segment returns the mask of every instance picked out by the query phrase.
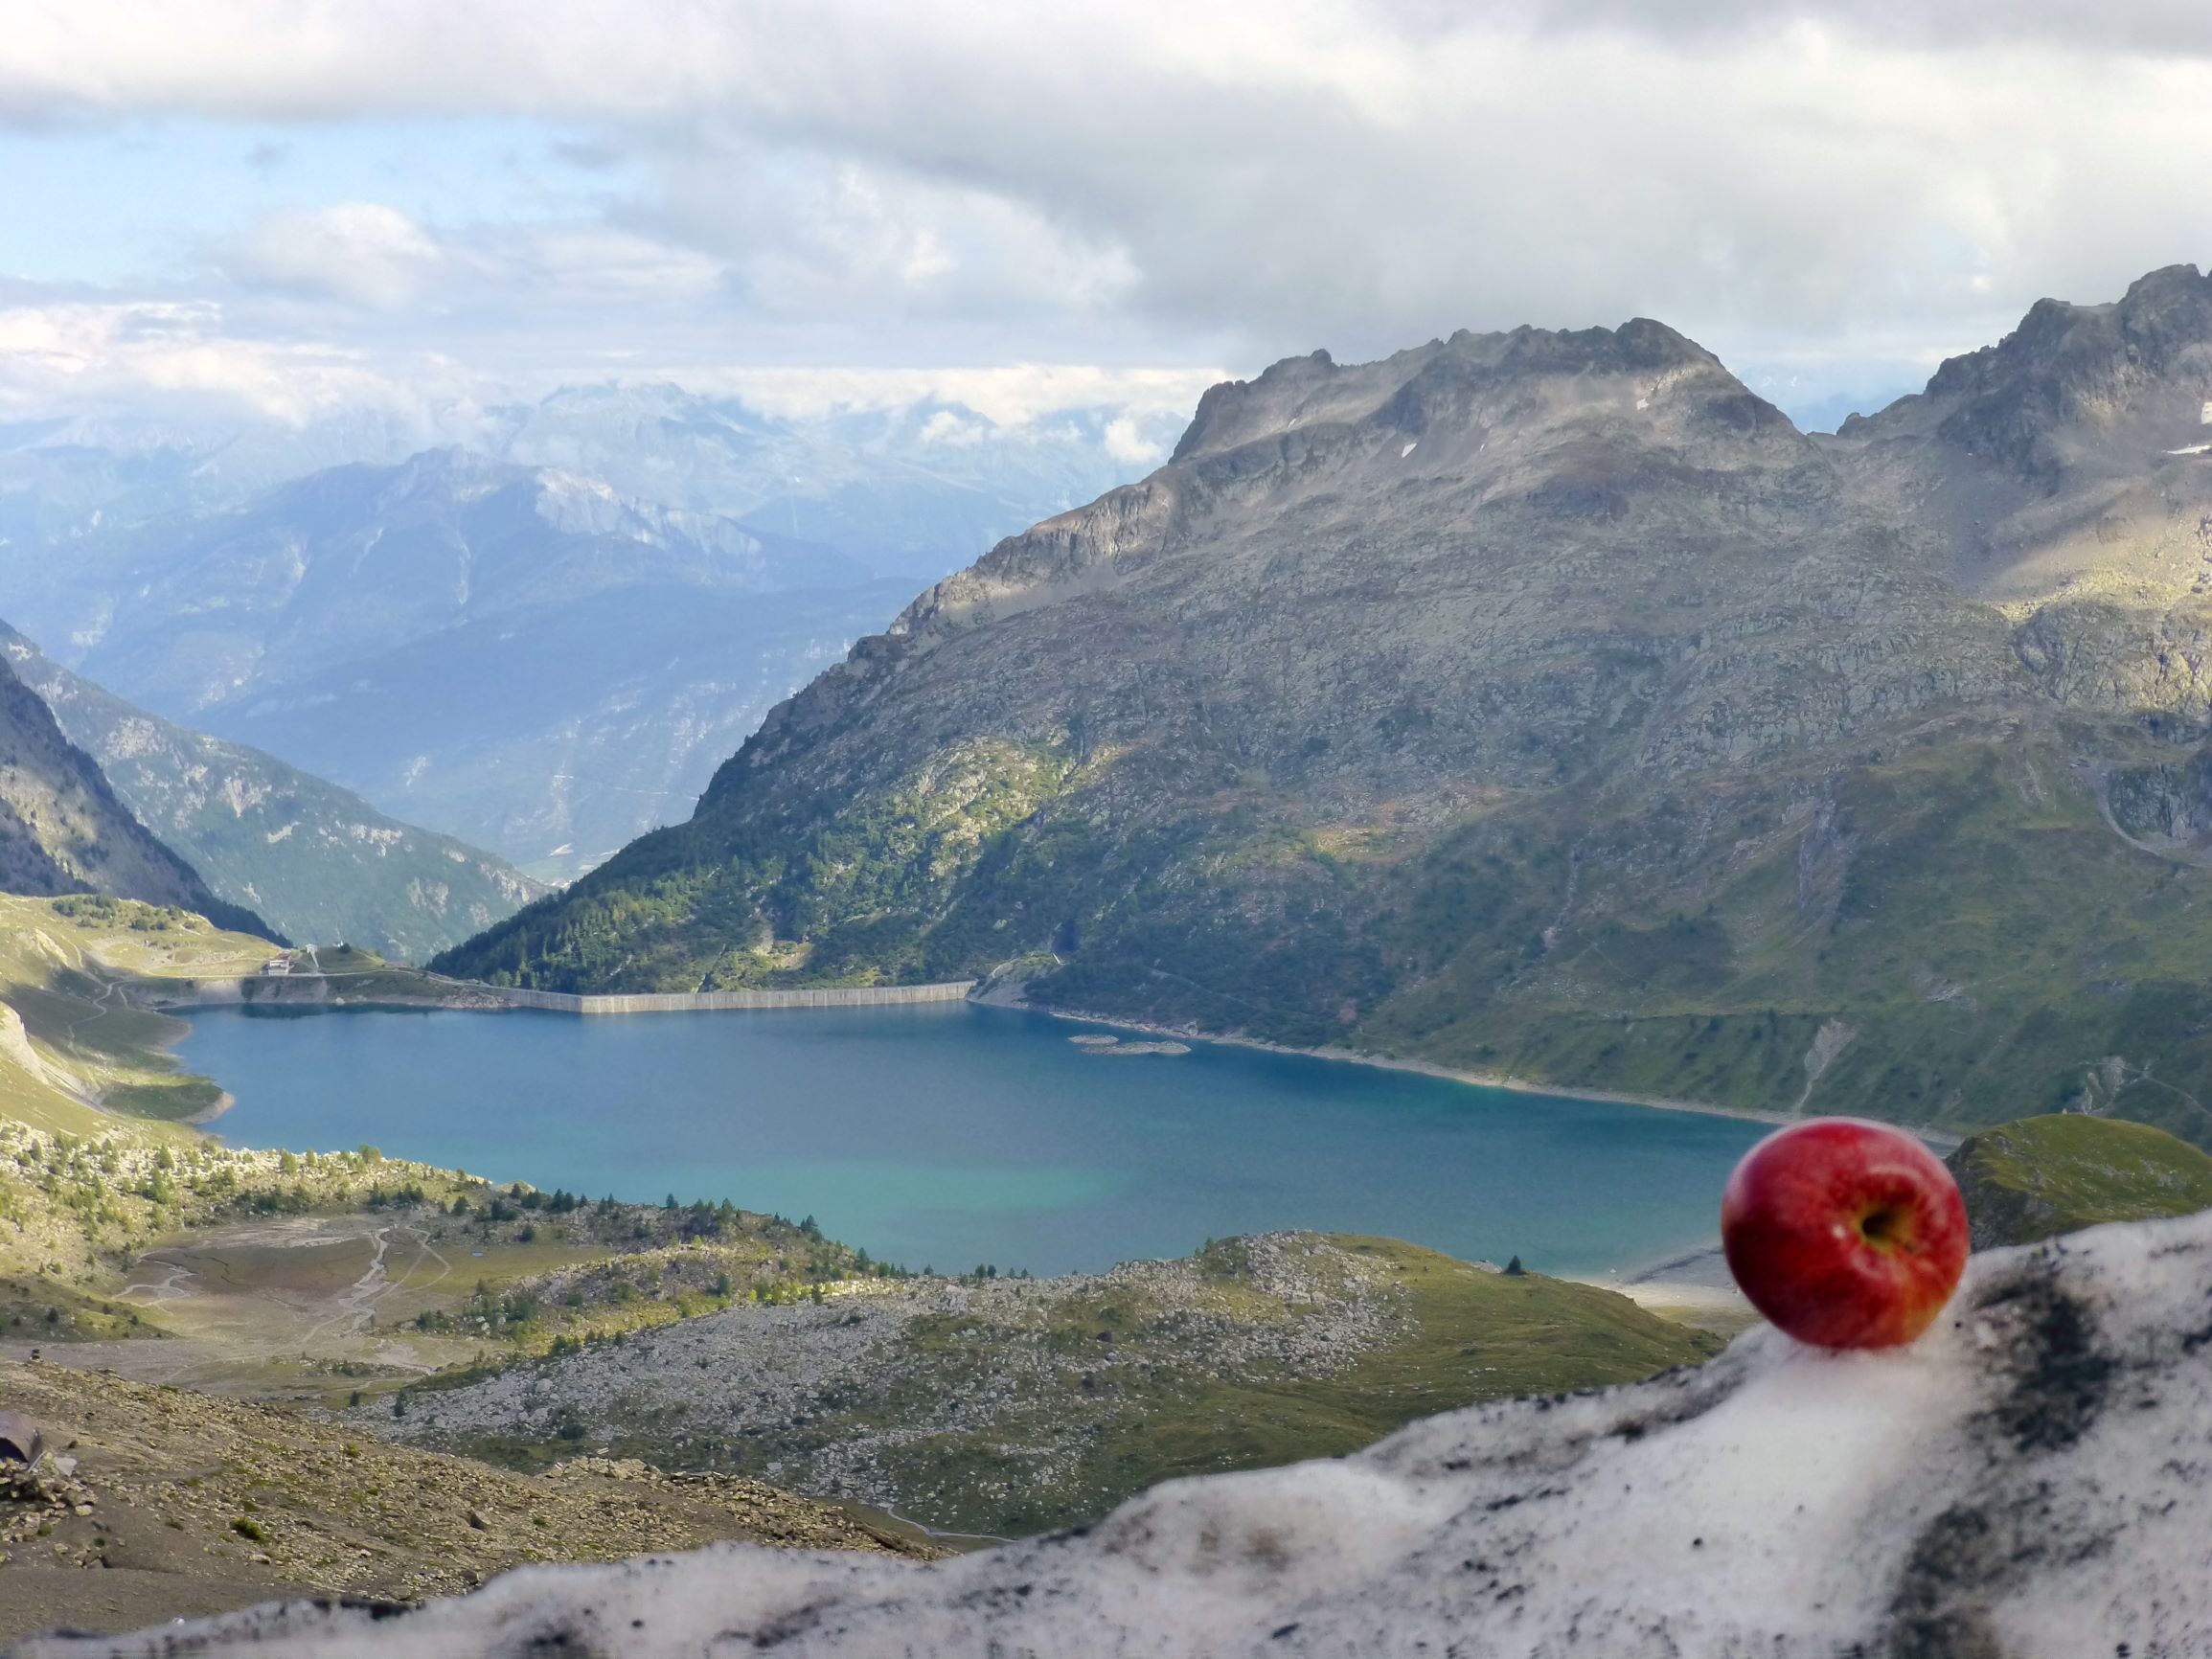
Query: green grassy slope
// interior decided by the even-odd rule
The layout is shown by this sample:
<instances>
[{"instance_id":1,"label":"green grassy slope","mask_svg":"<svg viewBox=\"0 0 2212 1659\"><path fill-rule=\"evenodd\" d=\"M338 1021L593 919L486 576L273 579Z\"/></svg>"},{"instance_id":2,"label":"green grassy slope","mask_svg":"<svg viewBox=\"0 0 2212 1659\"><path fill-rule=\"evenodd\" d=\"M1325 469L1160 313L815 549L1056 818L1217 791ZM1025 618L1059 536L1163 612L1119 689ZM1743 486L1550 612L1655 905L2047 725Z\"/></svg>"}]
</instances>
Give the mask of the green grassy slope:
<instances>
[{"instance_id":1,"label":"green grassy slope","mask_svg":"<svg viewBox=\"0 0 2212 1659\"><path fill-rule=\"evenodd\" d=\"M52 899L0 895L0 1327L13 1335L96 1337L133 1333L139 1323L134 1310L109 1300L123 1255L204 1209L185 1164L201 1160L201 1137L179 1122L217 1106L221 1092L211 1079L186 1072L165 1047L180 1031L177 1022L132 1006L117 989L123 977L225 977L252 971L273 949L265 939L218 931L197 914L81 894ZM220 1194L237 1195L237 1172L219 1182Z\"/></svg>"},{"instance_id":2,"label":"green grassy slope","mask_svg":"<svg viewBox=\"0 0 2212 1659\"><path fill-rule=\"evenodd\" d=\"M992 847L1063 788L1072 767L1068 758L1045 745L984 743L961 747L899 779L889 789L838 801L809 821L758 825L718 810L640 838L606 866L431 962L434 972L553 989L692 990L795 984L861 984L916 980L940 969L949 953L930 947L930 934L950 891Z\"/></svg>"},{"instance_id":3,"label":"green grassy slope","mask_svg":"<svg viewBox=\"0 0 2212 1659\"><path fill-rule=\"evenodd\" d=\"M2212 1207L2212 1156L2147 1125L2071 1114L2039 1116L1983 1131L1967 1139L1947 1160L1966 1199L1975 1248L2025 1243L2105 1222L2151 1219L2189 1214Z\"/></svg>"},{"instance_id":4,"label":"green grassy slope","mask_svg":"<svg viewBox=\"0 0 2212 1659\"><path fill-rule=\"evenodd\" d=\"M2109 824L2080 762L2096 755L2119 772L2156 761L2155 746L2122 729L2011 731L1961 721L1864 750L1838 766L1710 781L1700 796L1614 807L1572 796L1505 804L1431 845L1384 828L1363 836L1300 827L1261 802L1118 837L1099 832L1058 792L1013 827L979 822L971 861L895 905L806 890L820 943L787 966L761 952L744 977L778 983L855 974L864 938L879 963L916 978L985 972L1022 944L1060 948L1060 966L1030 981L1044 1003L1306 1045L1336 1043L1526 1079L1771 1110L1849 1112L1967 1127L2075 1102L2111 1108L2212 1146L2212 999L2199 966L2212 952L2212 870L2132 844ZM633 935L610 896L602 935L568 934L577 960L640 961L642 941L698 936L696 911ZM866 843L830 865L864 865Z\"/></svg>"},{"instance_id":5,"label":"green grassy slope","mask_svg":"<svg viewBox=\"0 0 2212 1659\"><path fill-rule=\"evenodd\" d=\"M275 948L265 939L219 930L194 913L80 894L53 899L0 895L0 1116L44 1130L80 1135L94 1131L140 1134L147 1123L188 1119L217 1104L220 1092L210 1079L186 1073L165 1046L183 1030L176 1020L135 1007L117 988L124 978L227 978L253 973Z\"/></svg>"},{"instance_id":6,"label":"green grassy slope","mask_svg":"<svg viewBox=\"0 0 2212 1659\"><path fill-rule=\"evenodd\" d=\"M1952 729L1908 738L1829 773L1737 781L1710 792L1694 841L1658 812L1595 823L1503 821L1472 830L1451 855L1428 862L1400 916L1417 961L1455 914L1481 900L1511 920L1463 943L1440 941L1429 971L1398 988L1351 1030L1352 1040L1479 1070L1768 1109L1846 1112L1914 1123L1971 1127L2074 1103L2122 1113L2212 1147L2212 994L2201 967L2212 951L2212 872L2193 859L2132 846L2106 821L2085 765L2093 755L2130 764L2141 740L2111 731L2013 733ZM1532 848L1571 848L1579 860L1577 911L1546 940L1543 896L1563 890L1563 854L1512 855L1514 841Z\"/></svg>"},{"instance_id":7,"label":"green grassy slope","mask_svg":"<svg viewBox=\"0 0 2212 1659\"><path fill-rule=\"evenodd\" d=\"M1477 809L1444 835L1301 823L1290 801L1247 790L1200 817L1103 827L1091 814L1113 776L1067 757L1005 750L950 796L850 805L805 831L718 809L638 846L566 895L440 961L446 970L559 986L842 983L981 975L1025 952L1041 953L1027 994L1048 1005L1307 1046L1336 1044L1539 1081L1766 1109L1838 1112L1964 1128L2077 1102L2116 1110L2212 1147L2212 871L2185 849L2153 851L2109 822L2097 789L2159 766L2163 745L2135 728L2084 722L2030 728L1961 716L1803 766L1701 779L1695 789L1624 800L1570 790Z\"/></svg>"}]
</instances>

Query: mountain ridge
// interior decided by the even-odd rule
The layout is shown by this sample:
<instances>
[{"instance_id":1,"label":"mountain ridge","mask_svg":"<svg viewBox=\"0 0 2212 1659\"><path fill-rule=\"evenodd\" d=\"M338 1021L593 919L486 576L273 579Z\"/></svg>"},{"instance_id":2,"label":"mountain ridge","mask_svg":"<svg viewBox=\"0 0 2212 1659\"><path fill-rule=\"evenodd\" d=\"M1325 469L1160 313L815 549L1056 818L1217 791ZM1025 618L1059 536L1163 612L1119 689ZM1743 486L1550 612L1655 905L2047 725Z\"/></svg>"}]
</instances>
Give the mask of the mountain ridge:
<instances>
[{"instance_id":1,"label":"mountain ridge","mask_svg":"<svg viewBox=\"0 0 2212 1659\"><path fill-rule=\"evenodd\" d=\"M2111 1099L2186 1138L2212 1141L2212 1008L2197 975L2212 807L2198 641L2212 620L2203 558L2178 557L2212 512L2212 476L2174 451L2212 393L2212 284L2180 271L2157 274L2110 307L2045 307L1978 368L1938 372L1935 387L2060 385L2023 420L2063 465L2022 484L2016 457L1977 455L1928 403L1832 437L1804 435L1708 352L1666 326L1454 336L1366 366L1298 357L1207 394L1174 460L1148 477L998 544L774 711L714 777L696 814L440 960L443 970L563 989L634 989L975 976L1018 960L1038 1004L1311 1046L1361 1048L1539 1081L1765 1108L1840 1109L1957 1126ZM2131 330L2163 339L2158 370L2124 372ZM1972 577L1995 525L2010 586Z\"/></svg>"},{"instance_id":2,"label":"mountain ridge","mask_svg":"<svg viewBox=\"0 0 2212 1659\"><path fill-rule=\"evenodd\" d=\"M353 943L401 960L422 960L549 891L486 852L387 817L357 796L257 750L204 736L139 710L56 663L20 633L0 622L0 657L46 704L66 736L92 756L125 807L187 856L219 898L264 913L287 937L309 943Z\"/></svg>"},{"instance_id":3,"label":"mountain ridge","mask_svg":"<svg viewBox=\"0 0 2212 1659\"><path fill-rule=\"evenodd\" d=\"M92 894L196 912L222 928L281 939L258 915L217 899L190 866L129 814L92 758L66 739L44 703L0 657L0 891L37 897Z\"/></svg>"}]
</instances>

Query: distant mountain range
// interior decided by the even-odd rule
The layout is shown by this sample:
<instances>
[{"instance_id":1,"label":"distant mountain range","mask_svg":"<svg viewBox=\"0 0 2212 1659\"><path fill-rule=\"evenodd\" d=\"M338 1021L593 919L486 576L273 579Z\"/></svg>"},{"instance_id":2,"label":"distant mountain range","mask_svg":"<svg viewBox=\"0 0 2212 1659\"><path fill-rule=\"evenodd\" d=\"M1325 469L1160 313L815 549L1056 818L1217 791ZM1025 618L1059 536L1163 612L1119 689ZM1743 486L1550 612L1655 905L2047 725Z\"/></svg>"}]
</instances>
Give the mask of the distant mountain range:
<instances>
[{"instance_id":1,"label":"distant mountain range","mask_svg":"<svg viewBox=\"0 0 2212 1659\"><path fill-rule=\"evenodd\" d=\"M1064 410L1019 425L995 422L960 404L931 398L890 409L845 410L804 419L764 416L735 399L703 397L665 383L565 388L536 403L458 407L412 417L347 409L297 425L274 421L161 420L90 416L0 423L0 573L37 584L56 609L16 607L19 621L62 649L80 626L98 627L100 590L42 581L40 553L103 540L120 529L233 507L297 478L347 465L394 466L426 449L456 448L491 461L593 477L627 498L738 521L764 534L829 547L873 574L930 580L971 560L998 539L1050 513L1080 505L1133 474L1145 446L1172 443L1174 426L1100 407Z\"/></svg>"},{"instance_id":2,"label":"distant mountain range","mask_svg":"<svg viewBox=\"0 0 2212 1659\"><path fill-rule=\"evenodd\" d=\"M463 443L499 459L600 477L626 495L735 518L760 533L820 544L858 561L874 574L927 581L968 563L1001 538L1049 514L1082 505L1138 470L1115 453L1114 426L1132 443L1173 442L1173 424L1150 427L1105 408L1068 410L1018 426L996 423L957 403L929 399L891 409L851 411L805 420L761 417L735 401L701 398L666 384L569 388L535 404L497 408Z\"/></svg>"},{"instance_id":3,"label":"distant mountain range","mask_svg":"<svg viewBox=\"0 0 2212 1659\"><path fill-rule=\"evenodd\" d=\"M1831 437L1806 436L1695 343L1654 321L1570 333L1461 334L1359 367L1314 354L1209 392L1167 466L999 545L778 708L715 778L696 812L440 961L447 970L549 987L626 989L946 977L992 971L1045 1005L1309 1045L1342 1044L1571 1087L1968 1125L2064 1106L2120 1111L2212 1142L2212 281L2175 266L2103 306L2041 303L2001 344L1944 364L1924 391Z\"/></svg>"},{"instance_id":4,"label":"distant mountain range","mask_svg":"<svg viewBox=\"0 0 2212 1659\"><path fill-rule=\"evenodd\" d=\"M195 911L235 931L270 936L273 930L258 917L217 898L189 865L146 830L120 802L93 760L64 738L42 700L0 659L0 892L46 897L84 893Z\"/></svg>"},{"instance_id":5,"label":"distant mountain range","mask_svg":"<svg viewBox=\"0 0 2212 1659\"><path fill-rule=\"evenodd\" d=\"M347 466L308 475L217 511L175 515L85 538L20 579L22 602L61 625L74 613L68 665L137 705L313 770L388 809L494 850L542 879L566 878L649 827L684 816L716 765L770 706L908 598L908 582L877 580L837 552L750 532L732 520L625 498L598 480L437 449L394 466Z\"/></svg>"},{"instance_id":6,"label":"distant mountain range","mask_svg":"<svg viewBox=\"0 0 2212 1659\"><path fill-rule=\"evenodd\" d=\"M254 749L206 737L145 713L46 658L29 640L0 623L0 661L45 702L63 733L99 765L125 807L192 865L218 899L253 910L295 942L361 944L388 958L418 963L506 916L547 890L488 853L387 817L352 793Z\"/></svg>"},{"instance_id":7,"label":"distant mountain range","mask_svg":"<svg viewBox=\"0 0 2212 1659\"><path fill-rule=\"evenodd\" d=\"M685 817L717 765L771 707L939 576L1040 514L1086 500L1124 474L1111 453L1144 438L1111 411L1080 411L1012 428L943 402L803 420L777 420L666 386L575 388L535 404L458 412L436 422L453 443L409 454L422 429L358 412L296 428L91 420L21 424L0 431L0 583L12 618L62 663L163 717L284 757L401 816L491 850L539 879L568 880L645 830Z\"/></svg>"}]
</instances>

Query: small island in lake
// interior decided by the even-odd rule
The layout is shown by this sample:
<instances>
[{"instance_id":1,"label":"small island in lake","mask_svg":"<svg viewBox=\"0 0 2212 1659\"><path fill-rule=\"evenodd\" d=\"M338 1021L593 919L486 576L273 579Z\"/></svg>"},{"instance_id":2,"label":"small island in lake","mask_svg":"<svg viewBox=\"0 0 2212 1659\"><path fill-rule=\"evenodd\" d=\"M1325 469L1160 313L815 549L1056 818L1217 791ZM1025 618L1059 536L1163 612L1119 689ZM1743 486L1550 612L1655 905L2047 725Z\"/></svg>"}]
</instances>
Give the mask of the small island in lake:
<instances>
[{"instance_id":1,"label":"small island in lake","mask_svg":"<svg viewBox=\"0 0 2212 1659\"><path fill-rule=\"evenodd\" d=\"M1086 1034L1072 1036L1068 1040L1087 1054L1096 1056L1185 1055L1191 1052L1189 1044L1172 1040L1126 1041L1116 1036L1100 1034Z\"/></svg>"}]
</instances>

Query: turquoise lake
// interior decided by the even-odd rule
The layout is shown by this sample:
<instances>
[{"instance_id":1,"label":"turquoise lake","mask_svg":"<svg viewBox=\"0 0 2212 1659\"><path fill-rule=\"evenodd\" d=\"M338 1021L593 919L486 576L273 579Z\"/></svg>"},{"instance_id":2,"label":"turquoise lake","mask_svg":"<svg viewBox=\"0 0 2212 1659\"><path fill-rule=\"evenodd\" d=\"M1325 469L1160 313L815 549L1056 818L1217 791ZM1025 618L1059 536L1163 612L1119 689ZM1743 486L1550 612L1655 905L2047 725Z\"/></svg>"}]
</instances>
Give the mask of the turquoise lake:
<instances>
[{"instance_id":1,"label":"turquoise lake","mask_svg":"<svg viewBox=\"0 0 2212 1659\"><path fill-rule=\"evenodd\" d=\"M386 1152L511 1181L639 1201L707 1199L817 1220L828 1235L904 1265L963 1272L981 1263L1048 1274L1191 1252L1210 1237L1292 1228L1389 1235L1471 1259L1521 1258L1539 1271L1585 1275L1634 1268L1712 1240L1723 1179L1763 1127L1729 1119L1487 1089L1382 1069L1200 1043L1184 1057L1094 1057L1067 1039L1093 1029L1028 1012L960 1005L590 1018L523 1011L196 1012L180 1057L238 1097L216 1129L233 1145L335 1150L373 1142Z\"/></svg>"}]
</instances>

